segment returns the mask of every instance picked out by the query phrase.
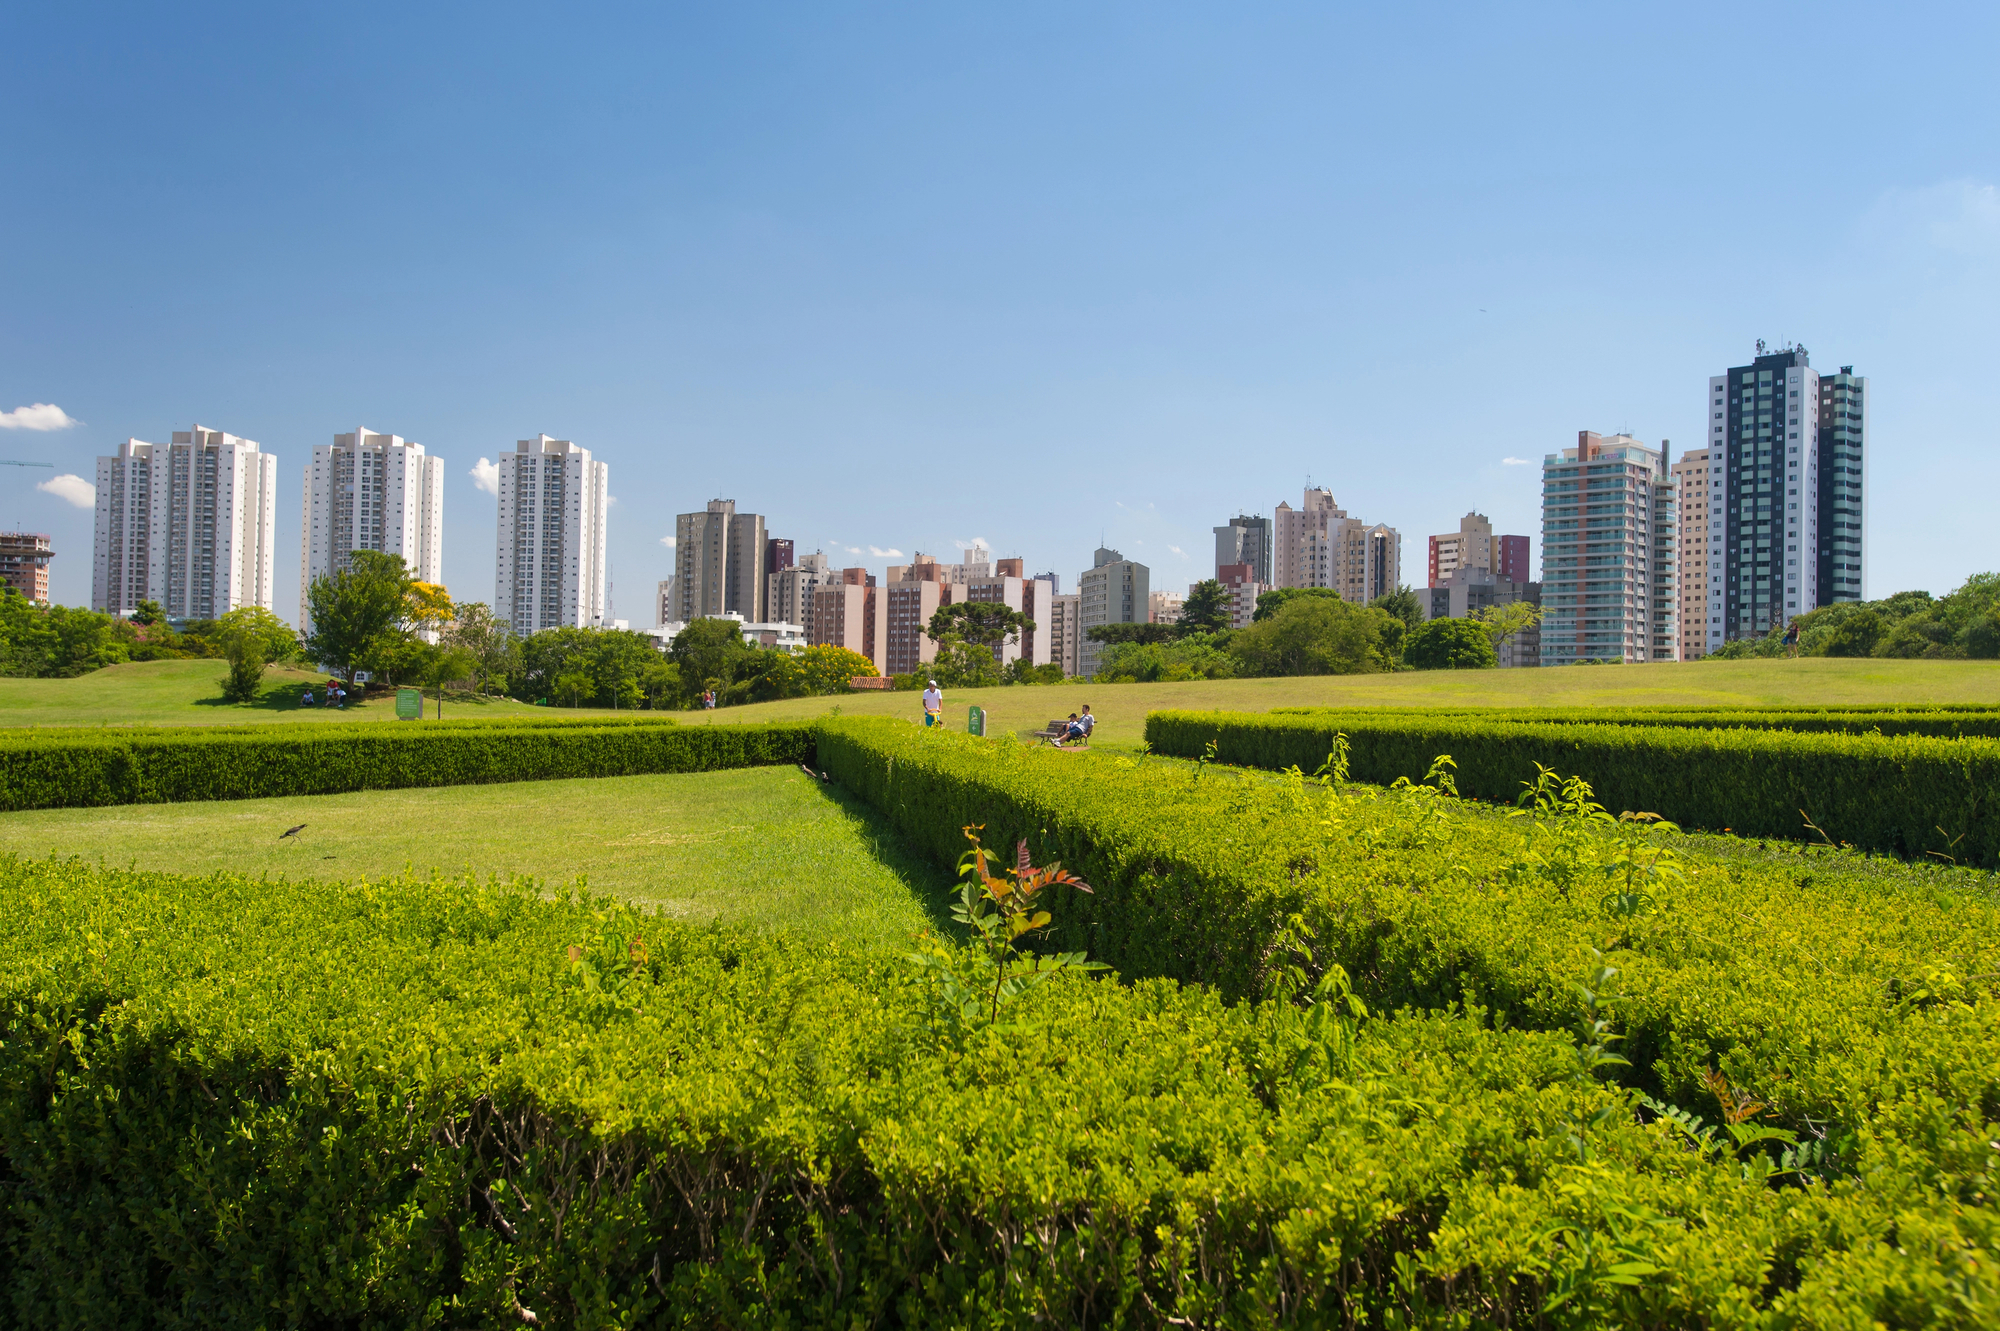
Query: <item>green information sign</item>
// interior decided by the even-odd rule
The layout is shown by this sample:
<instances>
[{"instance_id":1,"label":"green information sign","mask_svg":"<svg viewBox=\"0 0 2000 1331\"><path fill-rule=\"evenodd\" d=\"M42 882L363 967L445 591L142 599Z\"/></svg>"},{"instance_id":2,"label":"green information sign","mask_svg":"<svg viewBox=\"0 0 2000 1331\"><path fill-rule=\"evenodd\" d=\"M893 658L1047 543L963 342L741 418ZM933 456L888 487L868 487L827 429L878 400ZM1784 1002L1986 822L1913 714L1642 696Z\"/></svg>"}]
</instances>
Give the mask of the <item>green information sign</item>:
<instances>
[{"instance_id":1,"label":"green information sign","mask_svg":"<svg viewBox=\"0 0 2000 1331\"><path fill-rule=\"evenodd\" d=\"M423 697L420 690L413 688L398 688L396 696L396 719L421 719L423 712Z\"/></svg>"},{"instance_id":2,"label":"green information sign","mask_svg":"<svg viewBox=\"0 0 2000 1331\"><path fill-rule=\"evenodd\" d=\"M985 715L982 708L973 705L969 710L967 728L967 734L974 736L985 736Z\"/></svg>"}]
</instances>

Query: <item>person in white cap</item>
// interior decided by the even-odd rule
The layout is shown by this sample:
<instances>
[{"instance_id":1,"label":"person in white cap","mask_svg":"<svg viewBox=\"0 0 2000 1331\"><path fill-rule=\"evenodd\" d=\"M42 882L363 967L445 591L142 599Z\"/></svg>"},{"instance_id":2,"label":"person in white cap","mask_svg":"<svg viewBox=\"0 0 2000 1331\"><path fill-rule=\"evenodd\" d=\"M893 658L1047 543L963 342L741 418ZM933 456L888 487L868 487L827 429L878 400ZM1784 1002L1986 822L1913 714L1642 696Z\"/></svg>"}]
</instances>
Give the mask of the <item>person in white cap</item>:
<instances>
[{"instance_id":1,"label":"person in white cap","mask_svg":"<svg viewBox=\"0 0 2000 1331\"><path fill-rule=\"evenodd\" d=\"M932 678L922 696L924 715L924 726L929 727L942 724L941 717L943 699L936 680Z\"/></svg>"}]
</instances>

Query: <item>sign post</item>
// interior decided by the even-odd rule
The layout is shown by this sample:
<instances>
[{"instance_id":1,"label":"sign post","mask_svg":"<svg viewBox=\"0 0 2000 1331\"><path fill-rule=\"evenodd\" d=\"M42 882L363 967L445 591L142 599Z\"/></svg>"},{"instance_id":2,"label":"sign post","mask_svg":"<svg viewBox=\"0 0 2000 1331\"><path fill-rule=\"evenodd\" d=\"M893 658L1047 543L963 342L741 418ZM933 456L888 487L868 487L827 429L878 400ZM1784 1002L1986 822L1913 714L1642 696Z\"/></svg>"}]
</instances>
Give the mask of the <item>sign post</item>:
<instances>
[{"instance_id":1,"label":"sign post","mask_svg":"<svg viewBox=\"0 0 2000 1331\"><path fill-rule=\"evenodd\" d=\"M423 701L420 690L413 688L398 688L396 696L396 716L398 720L422 719Z\"/></svg>"},{"instance_id":2,"label":"sign post","mask_svg":"<svg viewBox=\"0 0 2000 1331\"><path fill-rule=\"evenodd\" d=\"M967 728L968 735L983 737L985 733L985 714L982 708L975 705L969 709Z\"/></svg>"}]
</instances>

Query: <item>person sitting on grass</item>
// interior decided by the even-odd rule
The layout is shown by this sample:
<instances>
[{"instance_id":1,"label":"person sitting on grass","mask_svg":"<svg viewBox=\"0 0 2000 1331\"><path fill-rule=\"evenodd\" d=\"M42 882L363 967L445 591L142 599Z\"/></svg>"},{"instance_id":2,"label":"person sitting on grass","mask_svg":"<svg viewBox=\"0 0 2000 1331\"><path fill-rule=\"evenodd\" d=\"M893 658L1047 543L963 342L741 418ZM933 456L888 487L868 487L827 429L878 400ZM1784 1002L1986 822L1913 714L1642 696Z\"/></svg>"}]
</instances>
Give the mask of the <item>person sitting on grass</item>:
<instances>
[{"instance_id":1,"label":"person sitting on grass","mask_svg":"<svg viewBox=\"0 0 2000 1331\"><path fill-rule=\"evenodd\" d=\"M311 685L306 685L301 696L299 705L302 707L309 707L314 705L314 693Z\"/></svg>"}]
</instances>

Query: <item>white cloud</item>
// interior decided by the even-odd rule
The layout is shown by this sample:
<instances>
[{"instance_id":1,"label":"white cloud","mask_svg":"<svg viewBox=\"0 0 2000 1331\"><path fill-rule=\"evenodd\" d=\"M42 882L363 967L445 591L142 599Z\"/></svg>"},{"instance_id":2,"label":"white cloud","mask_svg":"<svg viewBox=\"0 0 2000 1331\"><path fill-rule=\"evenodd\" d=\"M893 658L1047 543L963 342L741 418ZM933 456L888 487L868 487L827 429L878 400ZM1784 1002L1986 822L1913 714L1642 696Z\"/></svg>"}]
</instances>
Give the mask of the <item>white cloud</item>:
<instances>
[{"instance_id":1,"label":"white cloud","mask_svg":"<svg viewBox=\"0 0 2000 1331\"><path fill-rule=\"evenodd\" d=\"M1185 553L1183 549L1175 545L1169 544L1166 548L1172 553L1179 557L1186 558Z\"/></svg>"},{"instance_id":2,"label":"white cloud","mask_svg":"<svg viewBox=\"0 0 2000 1331\"><path fill-rule=\"evenodd\" d=\"M478 489L497 496L499 487L499 466L495 463L482 455L468 474L472 476Z\"/></svg>"},{"instance_id":3,"label":"white cloud","mask_svg":"<svg viewBox=\"0 0 2000 1331\"><path fill-rule=\"evenodd\" d=\"M670 550L677 549L677 537L669 535L659 538L659 542L665 547Z\"/></svg>"},{"instance_id":4,"label":"white cloud","mask_svg":"<svg viewBox=\"0 0 2000 1331\"><path fill-rule=\"evenodd\" d=\"M844 546L846 552L852 555L859 555L863 553L860 547L854 546Z\"/></svg>"},{"instance_id":5,"label":"white cloud","mask_svg":"<svg viewBox=\"0 0 2000 1331\"><path fill-rule=\"evenodd\" d=\"M1531 465L1528 459L1524 459L1516 457L1509 456L1502 459L1503 465L1514 466Z\"/></svg>"},{"instance_id":6,"label":"white cloud","mask_svg":"<svg viewBox=\"0 0 2000 1331\"><path fill-rule=\"evenodd\" d=\"M88 509L95 507L95 485L74 474L62 474L37 484L37 490L52 494L79 508Z\"/></svg>"},{"instance_id":7,"label":"white cloud","mask_svg":"<svg viewBox=\"0 0 2000 1331\"><path fill-rule=\"evenodd\" d=\"M57 405L48 403L36 403L31 405L0 413L0 429L20 429L39 432L66 429L79 423L68 415Z\"/></svg>"},{"instance_id":8,"label":"white cloud","mask_svg":"<svg viewBox=\"0 0 2000 1331\"><path fill-rule=\"evenodd\" d=\"M898 549L890 548L883 548L870 545L868 549L871 555L881 558L903 558L903 552ZM853 553L860 553L856 549Z\"/></svg>"},{"instance_id":9,"label":"white cloud","mask_svg":"<svg viewBox=\"0 0 2000 1331\"><path fill-rule=\"evenodd\" d=\"M2000 187L1960 178L1917 189L1893 189L1885 192L1870 210L1864 223L1869 229L1894 235L1913 236L1937 248L1962 254L1990 256L2000 252Z\"/></svg>"},{"instance_id":10,"label":"white cloud","mask_svg":"<svg viewBox=\"0 0 2000 1331\"><path fill-rule=\"evenodd\" d=\"M962 551L970 549L977 546L990 548L990 543L983 537L976 536L968 540L954 540L953 543L956 548Z\"/></svg>"}]
</instances>

